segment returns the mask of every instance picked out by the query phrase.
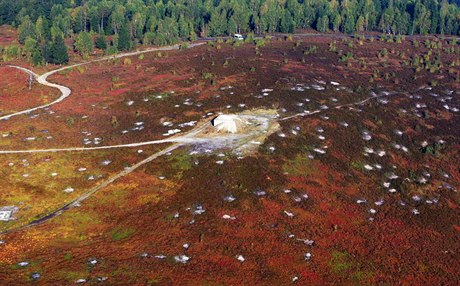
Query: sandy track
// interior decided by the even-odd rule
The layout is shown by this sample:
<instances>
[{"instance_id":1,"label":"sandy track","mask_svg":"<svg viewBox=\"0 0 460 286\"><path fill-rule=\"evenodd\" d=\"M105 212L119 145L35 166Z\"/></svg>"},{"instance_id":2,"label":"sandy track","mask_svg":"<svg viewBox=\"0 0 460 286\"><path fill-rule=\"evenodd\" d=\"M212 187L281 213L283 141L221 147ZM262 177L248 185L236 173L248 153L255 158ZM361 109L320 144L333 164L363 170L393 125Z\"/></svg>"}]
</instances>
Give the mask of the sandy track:
<instances>
[{"instance_id":1,"label":"sandy track","mask_svg":"<svg viewBox=\"0 0 460 286\"><path fill-rule=\"evenodd\" d=\"M13 113L5 115L0 117L0 120L7 120L13 117L20 115L25 114L54 105L62 101L71 95L71 89L65 86L64 86L46 81L48 77L56 73L64 70L71 69L76 67L98 62L119 58L131 56L158 51L178 50L180 45L173 45L164 47L147 49L142 51L138 51L123 53L94 60L63 67L47 72L41 75L39 75L28 69L22 67L10 65L9 67L16 68L23 71L32 76L36 79L38 83L49 87L58 89L61 93L60 97L54 101L49 103ZM198 46L204 43L196 43L189 46L192 47Z\"/></svg>"},{"instance_id":2,"label":"sandy track","mask_svg":"<svg viewBox=\"0 0 460 286\"><path fill-rule=\"evenodd\" d=\"M134 143L115 145L104 146L92 147L86 147L64 148L49 149L15 150L0 150L0 154L16 154L39 153L52 153L61 152L84 151L105 150L109 149L126 148L141 147L143 146L160 144L167 143L181 143L185 144L186 143L190 144L194 143L198 143L201 141L206 141L206 139L193 138L189 138L185 136L181 136L179 137L175 137L166 139Z\"/></svg>"}]
</instances>

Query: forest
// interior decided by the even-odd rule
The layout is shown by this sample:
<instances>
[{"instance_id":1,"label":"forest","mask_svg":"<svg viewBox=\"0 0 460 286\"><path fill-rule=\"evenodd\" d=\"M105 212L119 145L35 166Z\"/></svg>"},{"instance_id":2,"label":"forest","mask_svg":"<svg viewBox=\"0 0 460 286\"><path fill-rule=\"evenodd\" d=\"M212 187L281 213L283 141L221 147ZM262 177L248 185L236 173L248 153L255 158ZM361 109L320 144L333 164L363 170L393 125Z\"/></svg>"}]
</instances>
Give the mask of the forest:
<instances>
[{"instance_id":1,"label":"forest","mask_svg":"<svg viewBox=\"0 0 460 286\"><path fill-rule=\"evenodd\" d=\"M320 32L340 32L349 34L373 31L396 35L431 34L459 35L460 15L459 0L283 0L165 0L161 1L153 0L88 0L60 0L56 1L44 0L0 0L0 24L7 24L17 27L19 45L0 47L5 61L23 55L36 66L47 62L59 64L69 61L64 39L69 38L74 40L74 50L86 58L93 51L94 47L105 50L108 54L131 49L139 45L164 45L173 44L185 39L193 40L199 37L210 37L230 35L234 33L249 33L260 34L277 32L292 33L299 29L314 29Z\"/></svg>"}]
</instances>

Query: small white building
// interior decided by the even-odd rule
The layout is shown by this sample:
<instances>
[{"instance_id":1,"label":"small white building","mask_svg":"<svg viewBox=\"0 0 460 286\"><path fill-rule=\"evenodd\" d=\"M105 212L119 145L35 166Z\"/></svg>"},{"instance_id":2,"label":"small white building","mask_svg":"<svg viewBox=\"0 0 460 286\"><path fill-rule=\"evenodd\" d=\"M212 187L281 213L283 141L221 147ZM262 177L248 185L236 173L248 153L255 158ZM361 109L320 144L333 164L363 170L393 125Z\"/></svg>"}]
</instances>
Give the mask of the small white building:
<instances>
[{"instance_id":1,"label":"small white building","mask_svg":"<svg viewBox=\"0 0 460 286\"><path fill-rule=\"evenodd\" d=\"M244 126L245 124L246 126L245 121L238 116L236 115L219 115L211 121L212 125L220 132L235 133L239 132Z\"/></svg>"}]
</instances>

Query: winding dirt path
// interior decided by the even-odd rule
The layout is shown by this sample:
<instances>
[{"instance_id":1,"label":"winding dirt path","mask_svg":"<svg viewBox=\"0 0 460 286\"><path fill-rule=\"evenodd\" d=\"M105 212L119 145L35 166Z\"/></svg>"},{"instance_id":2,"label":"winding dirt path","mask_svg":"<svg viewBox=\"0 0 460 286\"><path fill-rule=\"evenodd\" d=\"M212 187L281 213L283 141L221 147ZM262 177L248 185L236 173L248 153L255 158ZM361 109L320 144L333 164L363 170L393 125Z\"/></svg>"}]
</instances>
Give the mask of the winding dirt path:
<instances>
[{"instance_id":1,"label":"winding dirt path","mask_svg":"<svg viewBox=\"0 0 460 286\"><path fill-rule=\"evenodd\" d=\"M123 53L111 56L103 57L99 59L63 67L47 72L41 75L39 75L28 69L19 66L9 65L9 67L16 68L25 72L28 74L33 76L37 81L39 83L46 86L58 89L61 93L60 97L54 101L49 103L13 113L1 116L0 115L0 120L8 120L13 117L20 115L25 114L54 105L62 101L71 95L71 89L67 87L47 81L47 78L52 75L61 71L71 69L76 67L98 62L105 61L113 59L137 55L157 51L161 51L178 50L181 45L175 45L171 46L167 46L163 47L146 49L146 50ZM190 48L198 46L204 43L195 43L190 45Z\"/></svg>"}]
</instances>

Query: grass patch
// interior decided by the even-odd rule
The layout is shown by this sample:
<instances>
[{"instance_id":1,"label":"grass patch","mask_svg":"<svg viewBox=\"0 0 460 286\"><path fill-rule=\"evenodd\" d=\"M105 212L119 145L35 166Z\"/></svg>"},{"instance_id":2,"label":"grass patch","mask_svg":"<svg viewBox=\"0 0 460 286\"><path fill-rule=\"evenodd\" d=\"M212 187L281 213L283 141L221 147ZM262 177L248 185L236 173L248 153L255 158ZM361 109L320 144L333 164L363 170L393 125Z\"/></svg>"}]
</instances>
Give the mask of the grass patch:
<instances>
[{"instance_id":1,"label":"grass patch","mask_svg":"<svg viewBox=\"0 0 460 286\"><path fill-rule=\"evenodd\" d=\"M350 166L354 169L359 171L363 171L364 169L364 164L362 162L356 161L352 161L350 164Z\"/></svg>"},{"instance_id":2,"label":"grass patch","mask_svg":"<svg viewBox=\"0 0 460 286\"><path fill-rule=\"evenodd\" d=\"M371 285L367 283L373 276L374 275L372 272L366 271L357 271L352 275L352 279L361 285Z\"/></svg>"},{"instance_id":3,"label":"grass patch","mask_svg":"<svg viewBox=\"0 0 460 286\"><path fill-rule=\"evenodd\" d=\"M72 253L70 252L66 252L64 256L64 259L67 260L67 261L72 259Z\"/></svg>"},{"instance_id":4,"label":"grass patch","mask_svg":"<svg viewBox=\"0 0 460 286\"><path fill-rule=\"evenodd\" d=\"M350 255L346 252L344 252L334 251L331 256L331 260L329 262L330 268L331 266L332 271L338 274L343 273L351 269L353 265L352 264L349 260L350 260Z\"/></svg>"},{"instance_id":5,"label":"grass patch","mask_svg":"<svg viewBox=\"0 0 460 286\"><path fill-rule=\"evenodd\" d=\"M192 157L185 153L178 155L173 158L172 158L174 162L173 161L172 167L175 169L179 170L184 171L192 169L193 165L193 162Z\"/></svg>"},{"instance_id":6,"label":"grass patch","mask_svg":"<svg viewBox=\"0 0 460 286\"><path fill-rule=\"evenodd\" d=\"M289 160L285 162L282 168L283 168L283 172L287 172L289 175L298 176L308 176L313 175L316 171L316 169L312 163L312 161L307 158L308 157L302 154L298 154L294 159Z\"/></svg>"},{"instance_id":7,"label":"grass patch","mask_svg":"<svg viewBox=\"0 0 460 286\"><path fill-rule=\"evenodd\" d=\"M129 237L136 232L136 230L132 228L128 227L125 228L121 226L116 226L110 233L110 235L113 241L119 241L125 239Z\"/></svg>"}]
</instances>

